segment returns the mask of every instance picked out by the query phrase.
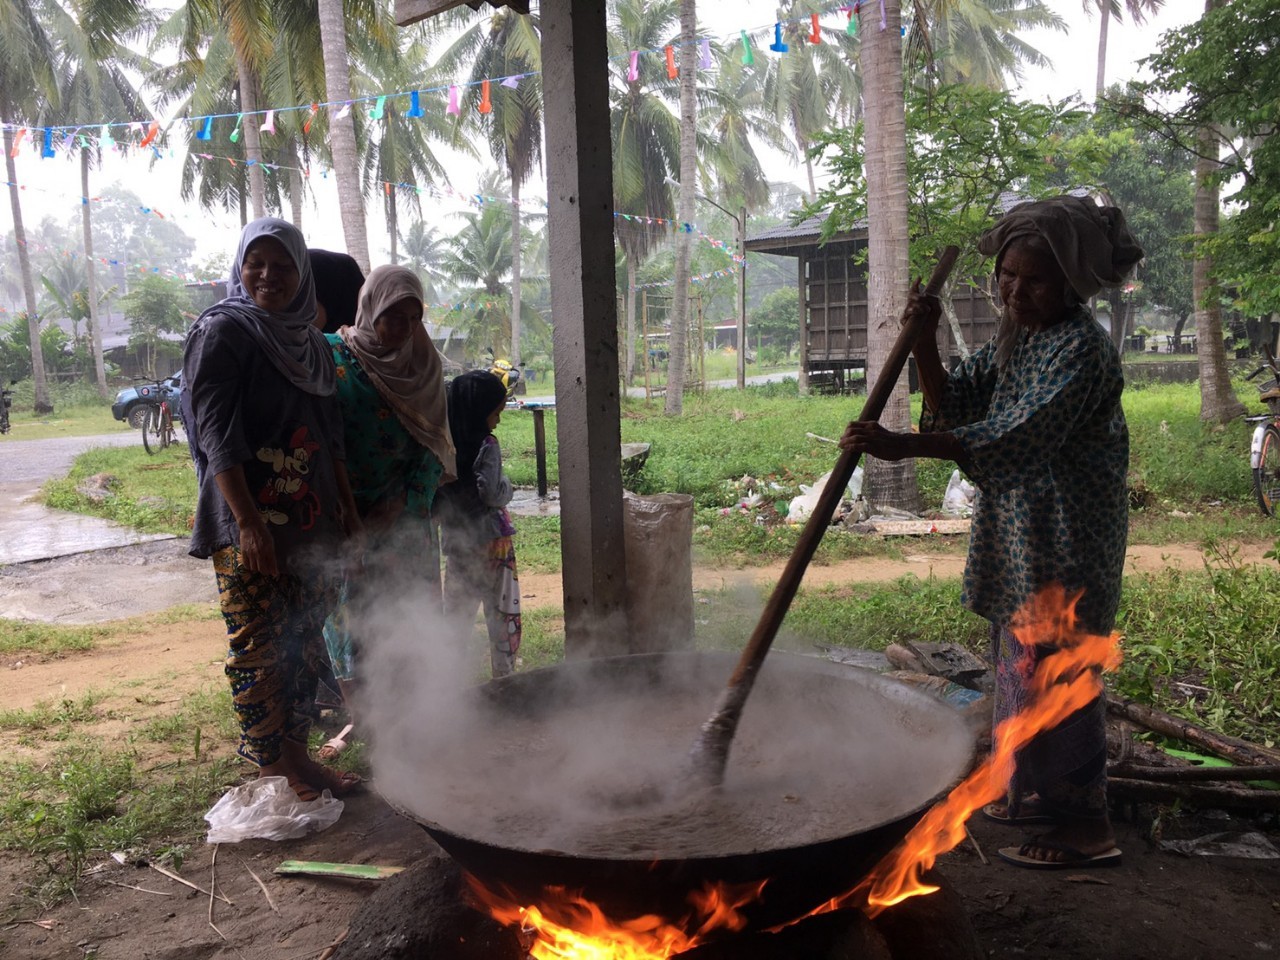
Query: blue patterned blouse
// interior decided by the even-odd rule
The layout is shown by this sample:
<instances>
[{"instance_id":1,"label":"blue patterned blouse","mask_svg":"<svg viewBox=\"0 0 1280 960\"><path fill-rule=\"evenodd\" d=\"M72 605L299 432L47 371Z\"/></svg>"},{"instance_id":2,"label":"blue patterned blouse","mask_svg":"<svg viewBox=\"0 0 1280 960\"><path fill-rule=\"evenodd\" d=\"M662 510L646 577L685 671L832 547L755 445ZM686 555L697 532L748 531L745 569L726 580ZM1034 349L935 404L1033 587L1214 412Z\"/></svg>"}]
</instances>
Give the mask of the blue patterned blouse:
<instances>
[{"instance_id":1,"label":"blue patterned blouse","mask_svg":"<svg viewBox=\"0 0 1280 960\"><path fill-rule=\"evenodd\" d=\"M1100 633L1112 629L1119 601L1127 537L1128 430L1121 406L1123 374L1119 356L1105 331L1083 307L1055 326L1033 334L1024 331L1004 371L997 368L994 340L962 362L948 375L939 412L922 417L921 431L951 431L969 455L962 467L979 488L964 579L964 605L1003 627L1038 588L1057 581L1070 590L1084 590L1077 609L1083 627Z\"/></svg>"},{"instance_id":2,"label":"blue patterned blouse","mask_svg":"<svg viewBox=\"0 0 1280 960\"><path fill-rule=\"evenodd\" d=\"M371 382L360 363L338 334L327 334L326 338L332 347L337 373L337 396L343 420L346 445L346 467L358 511L363 517L379 502L393 497L406 496L406 512L424 519L428 516L444 468L435 455L411 436Z\"/></svg>"}]
</instances>

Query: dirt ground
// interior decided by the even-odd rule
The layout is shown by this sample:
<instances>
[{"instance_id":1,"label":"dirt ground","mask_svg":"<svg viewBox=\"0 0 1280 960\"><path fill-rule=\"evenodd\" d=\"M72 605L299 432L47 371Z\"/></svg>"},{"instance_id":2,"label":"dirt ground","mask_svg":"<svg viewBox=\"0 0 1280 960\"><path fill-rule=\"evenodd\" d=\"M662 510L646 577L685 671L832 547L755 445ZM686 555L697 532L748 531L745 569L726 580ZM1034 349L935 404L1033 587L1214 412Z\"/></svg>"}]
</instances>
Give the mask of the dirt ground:
<instances>
[{"instance_id":1,"label":"dirt ground","mask_svg":"<svg viewBox=\"0 0 1280 960\"><path fill-rule=\"evenodd\" d=\"M0 956L9 960L94 957L103 960L228 957L268 960L315 960L345 929L374 883L276 876L271 872L284 858L407 866L438 850L424 832L382 803L375 790L351 798L338 824L324 833L280 844L257 841L218 848L195 844L181 867L181 877L207 890L212 878L228 904L192 890L144 865L105 860L82 884L77 899L42 915L18 897L31 865L11 855L0 855L0 913L8 916L19 903L18 921L0 929ZM977 845L963 844L938 863L959 893L988 957L1011 958L1035 954L1066 958L1260 958L1280 953L1280 861L1184 856L1160 850L1155 841L1254 826L1207 815L1176 815L1144 807L1122 811L1116 827L1125 865L1111 870L1040 872L1013 869L995 858L995 848L1017 842L1021 831L975 818L970 824ZM144 634L108 643L89 653L50 658L0 657L0 710L30 707L39 700L76 696L90 689L126 690L122 685L140 679L161 680L166 702L221 680L223 633L219 620L149 628ZM888 580L907 574L948 576L960 572L961 556L921 553L898 562L870 559L811 569L806 583ZM4 571L0 587L8 599L48 577L103 584L66 562L48 561L43 577ZM1197 548L1189 547L1132 548L1131 568L1144 571L1171 564L1195 567L1202 562ZM707 590L776 579L779 567L747 571L695 571L696 587ZM521 592L528 606L561 603L558 577L524 574ZM1265 546L1245 549L1242 560L1259 560ZM125 569L118 587L125 588L137 572ZM1275 821L1262 825L1277 836Z\"/></svg>"}]
</instances>

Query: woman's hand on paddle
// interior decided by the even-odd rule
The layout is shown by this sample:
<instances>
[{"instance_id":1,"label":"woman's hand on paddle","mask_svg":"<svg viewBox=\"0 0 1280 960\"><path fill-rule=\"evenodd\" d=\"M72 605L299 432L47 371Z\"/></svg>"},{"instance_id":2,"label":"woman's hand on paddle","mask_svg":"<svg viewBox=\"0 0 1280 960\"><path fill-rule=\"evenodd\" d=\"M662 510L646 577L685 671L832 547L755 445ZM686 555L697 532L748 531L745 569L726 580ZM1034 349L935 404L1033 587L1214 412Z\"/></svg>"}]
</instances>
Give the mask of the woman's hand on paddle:
<instances>
[{"instance_id":1,"label":"woman's hand on paddle","mask_svg":"<svg viewBox=\"0 0 1280 960\"><path fill-rule=\"evenodd\" d=\"M907 305L904 312L904 324L918 324L917 344L936 343L937 330L941 314L941 304L938 297L925 295L922 290L920 278L917 278L910 289Z\"/></svg>"},{"instance_id":2,"label":"woman's hand on paddle","mask_svg":"<svg viewBox=\"0 0 1280 960\"><path fill-rule=\"evenodd\" d=\"M849 424L839 441L839 446L843 449L867 454L885 461L897 461L919 455L915 448L919 436L911 433L899 433L887 430L875 421L854 421Z\"/></svg>"}]
</instances>

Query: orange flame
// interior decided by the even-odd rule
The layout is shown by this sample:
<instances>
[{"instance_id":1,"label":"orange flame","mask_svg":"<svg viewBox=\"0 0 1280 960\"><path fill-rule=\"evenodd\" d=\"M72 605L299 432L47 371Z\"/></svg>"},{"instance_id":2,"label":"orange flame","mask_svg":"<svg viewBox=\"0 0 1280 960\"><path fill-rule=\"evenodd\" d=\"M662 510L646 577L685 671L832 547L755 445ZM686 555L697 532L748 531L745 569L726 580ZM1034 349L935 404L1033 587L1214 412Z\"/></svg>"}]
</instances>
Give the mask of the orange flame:
<instances>
[{"instance_id":1,"label":"orange flame","mask_svg":"<svg viewBox=\"0 0 1280 960\"><path fill-rule=\"evenodd\" d=\"M1121 661L1118 633L1104 636L1085 633L1076 626L1075 608L1081 593L1068 597L1061 587L1053 584L1036 595L1015 619L1011 632L1028 657L1035 646L1050 647L1054 651L1039 660L1030 679L1027 704L1022 711L1000 723L995 732L992 754L926 814L856 888L815 909L809 916L855 906L872 916L910 897L935 892L938 888L921 882L920 875L931 868L938 856L956 847L965 837L965 823L976 809L1004 796L1014 769L1015 754L1041 732L1053 728L1102 693L1101 672L1115 670Z\"/></svg>"},{"instance_id":2,"label":"orange flame","mask_svg":"<svg viewBox=\"0 0 1280 960\"><path fill-rule=\"evenodd\" d=\"M1116 669L1121 659L1118 634L1102 636L1085 633L1076 626L1075 608L1081 594L1069 597L1059 585L1041 590L1015 619L1011 631L1028 658L1035 647L1053 648L1037 664L1030 678L1027 704L1020 713L1003 721L995 731L992 753L943 800L931 808L861 883L792 922L841 909L858 908L873 917L909 897L935 892L937 888L921 882L921 874L931 868L938 856L957 846L965 837L965 823L976 809L1003 796L1013 773L1015 754L1041 732L1054 727L1102 693L1101 672ZM511 896L496 893L470 875L468 881L481 906L499 923L519 925L535 938L528 955L536 960L664 960L700 945L712 932L741 930L746 924L739 910L758 899L767 881L741 885L713 884L690 896L691 911L677 922L651 914L624 921L610 920L597 905L560 887L548 887L540 905L520 906Z\"/></svg>"},{"instance_id":3,"label":"orange flame","mask_svg":"<svg viewBox=\"0 0 1280 960\"><path fill-rule=\"evenodd\" d=\"M609 919L597 905L560 887L547 887L541 905L519 906L507 896L494 891L470 874L467 880L475 897L497 922L519 926L535 938L528 955L536 960L661 960L697 947L713 932L742 930L746 922L739 910L758 898L766 882L743 884L710 884L690 895L691 911L686 917L673 922L652 914L621 921Z\"/></svg>"}]
</instances>

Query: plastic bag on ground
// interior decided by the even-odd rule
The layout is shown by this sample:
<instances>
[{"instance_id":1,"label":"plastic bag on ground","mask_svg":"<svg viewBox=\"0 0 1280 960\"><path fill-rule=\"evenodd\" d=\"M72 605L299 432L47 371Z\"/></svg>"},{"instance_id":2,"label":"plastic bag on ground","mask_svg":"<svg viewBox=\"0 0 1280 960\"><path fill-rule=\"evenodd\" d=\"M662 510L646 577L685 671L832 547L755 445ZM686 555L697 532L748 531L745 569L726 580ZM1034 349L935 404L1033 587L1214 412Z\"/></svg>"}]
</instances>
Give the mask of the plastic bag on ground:
<instances>
[{"instance_id":1,"label":"plastic bag on ground","mask_svg":"<svg viewBox=\"0 0 1280 960\"><path fill-rule=\"evenodd\" d=\"M265 777L246 782L224 794L205 815L209 828L207 843L232 843L250 839L284 840L296 838L326 829L336 823L344 808L343 802L333 797L326 788L316 800L301 802L284 777Z\"/></svg>"},{"instance_id":2,"label":"plastic bag on ground","mask_svg":"<svg viewBox=\"0 0 1280 960\"><path fill-rule=\"evenodd\" d=\"M945 492L942 503L942 513L954 516L968 516L972 514L976 492L976 487L963 478L960 470L956 469L952 473Z\"/></svg>"},{"instance_id":3,"label":"plastic bag on ground","mask_svg":"<svg viewBox=\"0 0 1280 960\"><path fill-rule=\"evenodd\" d=\"M795 523L804 523L813 512L833 471L829 471L823 475L810 487L801 484L802 494L791 500L787 512L788 520ZM850 497L855 500L860 496L863 479L863 472L861 466L857 466L847 485Z\"/></svg>"}]
</instances>

